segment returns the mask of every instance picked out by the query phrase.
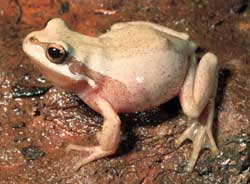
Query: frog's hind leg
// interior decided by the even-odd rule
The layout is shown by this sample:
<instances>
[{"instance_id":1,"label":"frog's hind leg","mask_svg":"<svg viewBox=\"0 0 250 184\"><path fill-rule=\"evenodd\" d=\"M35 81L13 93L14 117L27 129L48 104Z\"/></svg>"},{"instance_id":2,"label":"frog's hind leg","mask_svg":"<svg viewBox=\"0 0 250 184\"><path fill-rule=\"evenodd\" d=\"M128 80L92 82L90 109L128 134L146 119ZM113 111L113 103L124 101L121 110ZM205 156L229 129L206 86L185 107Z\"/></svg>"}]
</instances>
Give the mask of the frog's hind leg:
<instances>
[{"instance_id":1,"label":"frog's hind leg","mask_svg":"<svg viewBox=\"0 0 250 184\"><path fill-rule=\"evenodd\" d=\"M217 88L218 78L218 61L216 56L212 53L208 53L203 56L199 64L197 65L196 57L192 55L190 67L181 92L180 97L181 104L184 112L193 122L189 126L179 138L175 142L177 146L181 145L184 140L189 139L193 141L193 152L189 163L187 169L188 171L192 171L195 165L197 159L202 148L210 148L213 154L218 154L219 152L213 137L212 132L212 127L214 116L215 104L215 100Z\"/></svg>"}]
</instances>

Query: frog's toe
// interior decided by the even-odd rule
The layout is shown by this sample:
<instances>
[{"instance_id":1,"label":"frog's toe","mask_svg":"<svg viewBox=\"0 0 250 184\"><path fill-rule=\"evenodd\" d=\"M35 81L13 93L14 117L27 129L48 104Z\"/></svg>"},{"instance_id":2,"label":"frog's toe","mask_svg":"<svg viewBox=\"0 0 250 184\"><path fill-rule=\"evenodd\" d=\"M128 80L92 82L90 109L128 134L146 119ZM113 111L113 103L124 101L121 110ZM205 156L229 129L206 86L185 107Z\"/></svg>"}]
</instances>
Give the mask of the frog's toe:
<instances>
[{"instance_id":1,"label":"frog's toe","mask_svg":"<svg viewBox=\"0 0 250 184\"><path fill-rule=\"evenodd\" d=\"M184 132L175 142L176 146L180 146L184 140L189 139L193 141L193 150L192 155L187 167L187 171L190 172L192 171L198 158L200 152L202 148L207 148L211 150L214 155L220 154L219 153L219 151L217 147L213 137L211 128L207 126L202 125L197 122L193 122Z\"/></svg>"},{"instance_id":2,"label":"frog's toe","mask_svg":"<svg viewBox=\"0 0 250 184\"><path fill-rule=\"evenodd\" d=\"M77 151L83 151L88 152L89 155L78 161L74 166L74 170L78 171L81 167L95 160L108 156L113 154L115 152L112 150L103 150L101 146L82 146L71 144L70 144L66 147L66 151L76 150Z\"/></svg>"},{"instance_id":3,"label":"frog's toe","mask_svg":"<svg viewBox=\"0 0 250 184\"><path fill-rule=\"evenodd\" d=\"M65 149L66 152L68 152L72 150L78 151L82 151L89 152L90 151L90 147L85 146L81 146L73 144L71 144L67 145L67 147Z\"/></svg>"}]
</instances>

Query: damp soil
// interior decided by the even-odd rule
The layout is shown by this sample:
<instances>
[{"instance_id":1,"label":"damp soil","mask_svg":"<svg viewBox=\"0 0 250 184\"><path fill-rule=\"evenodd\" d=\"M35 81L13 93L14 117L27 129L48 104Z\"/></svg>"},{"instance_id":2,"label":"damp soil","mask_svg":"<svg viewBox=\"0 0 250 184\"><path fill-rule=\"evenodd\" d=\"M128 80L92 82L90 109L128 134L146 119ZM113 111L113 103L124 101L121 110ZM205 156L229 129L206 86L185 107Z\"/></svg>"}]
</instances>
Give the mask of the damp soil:
<instances>
[{"instance_id":1,"label":"damp soil","mask_svg":"<svg viewBox=\"0 0 250 184\"><path fill-rule=\"evenodd\" d=\"M210 184L249 183L250 173L250 44L250 2L246 0L165 0L136 0L130 1L116 0L46 0L42 1L22 0L8 0L0 2L0 151L0 184L92 184L162 184L205 183ZM122 142L116 154L107 158L97 160L83 167L77 173L72 166L86 153L74 152L66 152L65 147L70 143L85 145L93 145L97 143L95 134L102 129L102 117L92 110L73 94L55 86L45 79L37 69L33 67L29 58L22 52L22 39L31 31L41 29L46 21L54 17L61 17L66 21L70 28L81 33L94 36L106 32L113 23L119 22L141 20L154 22L180 31L187 32L199 46L196 54L200 57L209 50L218 56L220 63L220 75L218 93L216 101L216 116L214 126L214 133L220 152L219 156L214 157L208 149L203 151L192 173L185 172L185 168L191 155L192 149L192 143L187 141L179 148L174 147L174 140L187 128L188 120L181 110L179 99L175 98L168 103L145 112L130 114L121 114L122 124Z\"/></svg>"}]
</instances>

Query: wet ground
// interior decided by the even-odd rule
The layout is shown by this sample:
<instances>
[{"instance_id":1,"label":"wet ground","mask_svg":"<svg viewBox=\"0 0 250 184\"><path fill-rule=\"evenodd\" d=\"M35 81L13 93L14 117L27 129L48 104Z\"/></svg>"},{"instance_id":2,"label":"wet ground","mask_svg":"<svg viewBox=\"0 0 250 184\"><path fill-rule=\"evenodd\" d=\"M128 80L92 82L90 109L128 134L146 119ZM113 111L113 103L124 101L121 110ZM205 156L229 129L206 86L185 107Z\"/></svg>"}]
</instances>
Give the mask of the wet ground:
<instances>
[{"instance_id":1,"label":"wet ground","mask_svg":"<svg viewBox=\"0 0 250 184\"><path fill-rule=\"evenodd\" d=\"M87 0L46 0L42 1L22 0L2 0L0 4L0 132L0 184L7 184L96 184L100 183L131 184L212 183L249 183L250 173L250 51L250 2L243 0L177 0L137 0L131 1L119 0L115 1ZM47 20L54 17L61 17L69 24L71 28L85 34L96 35L103 33L115 22L138 20L150 21L189 33L191 37L200 47L196 53L200 56L208 51L214 52L219 58L221 64L219 86L216 104L216 117L214 127L215 136L221 152L219 156L213 157L208 150L203 151L192 174L186 173L184 169L192 152L192 145L187 141L178 149L174 147L174 139L184 131L187 125L187 119L181 110L178 97L161 106L146 112L131 114L121 114L123 125L123 131L122 142L118 152L113 156L93 162L85 166L78 172L72 170L73 165L85 153L73 152L67 153L63 150L69 142L84 145L92 145L96 143L95 133L101 129L102 117L95 113L73 94L53 86L32 66L29 59L23 52L21 47L24 36L33 30L41 29Z\"/></svg>"}]
</instances>

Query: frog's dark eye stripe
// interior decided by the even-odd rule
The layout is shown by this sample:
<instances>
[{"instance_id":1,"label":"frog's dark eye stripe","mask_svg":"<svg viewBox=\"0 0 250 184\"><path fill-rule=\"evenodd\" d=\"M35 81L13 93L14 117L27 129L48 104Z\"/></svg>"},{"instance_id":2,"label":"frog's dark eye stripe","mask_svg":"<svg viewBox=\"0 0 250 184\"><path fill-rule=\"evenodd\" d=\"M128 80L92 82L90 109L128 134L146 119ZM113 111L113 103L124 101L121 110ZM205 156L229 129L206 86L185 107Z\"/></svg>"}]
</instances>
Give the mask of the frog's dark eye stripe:
<instances>
[{"instance_id":1,"label":"frog's dark eye stripe","mask_svg":"<svg viewBox=\"0 0 250 184\"><path fill-rule=\"evenodd\" d=\"M67 56L67 52L65 50L61 45L57 44L48 44L46 51L46 55L49 60L54 63L58 64L62 63Z\"/></svg>"}]
</instances>

